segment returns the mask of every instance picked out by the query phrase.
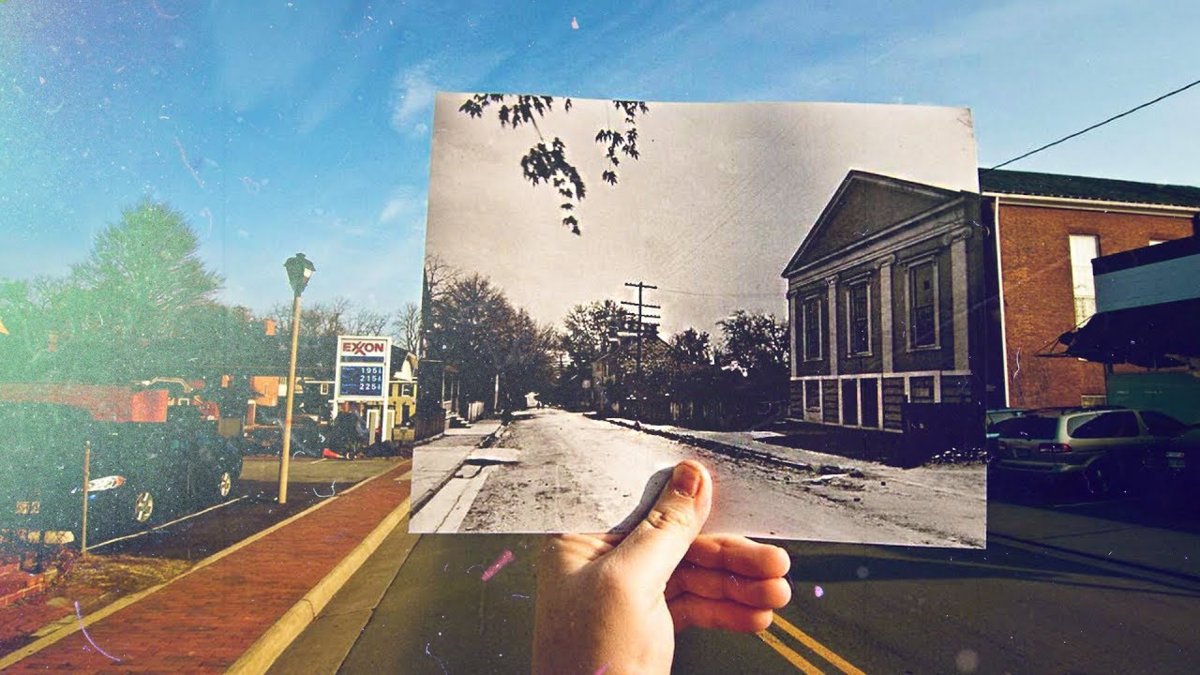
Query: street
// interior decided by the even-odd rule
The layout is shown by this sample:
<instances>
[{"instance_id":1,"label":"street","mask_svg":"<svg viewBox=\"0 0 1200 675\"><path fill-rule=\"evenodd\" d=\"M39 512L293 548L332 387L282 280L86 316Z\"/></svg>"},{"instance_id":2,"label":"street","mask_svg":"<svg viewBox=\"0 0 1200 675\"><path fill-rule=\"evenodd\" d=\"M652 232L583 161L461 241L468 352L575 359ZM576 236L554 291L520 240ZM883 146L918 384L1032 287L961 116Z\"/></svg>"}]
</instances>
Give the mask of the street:
<instances>
[{"instance_id":1,"label":"street","mask_svg":"<svg viewBox=\"0 0 1200 675\"><path fill-rule=\"evenodd\" d=\"M1200 644L1195 639L1200 613L1200 577L1166 574L1123 563L1098 560L1032 545L993 529L987 551L785 542L793 561L794 597L764 636L692 631L679 636L674 673L1188 673L1200 662ZM363 598L361 578L356 577L329 607L330 621L317 623L294 643L272 672L283 673L316 654L336 651L338 662L313 673L524 673L529 668L538 536L416 536L399 529L382 548L404 551L366 565L389 565L388 574L373 571L378 587L362 620L339 637L337 629L339 598ZM997 502L989 509L992 522L1037 521L1037 531L1071 542L1063 533L1075 526L1114 533L1108 542L1119 553L1157 544L1155 529L1098 519L1082 522L1073 508L1040 509L1033 520L1026 508ZM486 582L481 574L509 550L514 559ZM1200 553L1194 534L1181 535L1193 554ZM1118 504L1108 508L1119 512L1136 506ZM1022 536L1037 535L1026 527Z\"/></svg>"},{"instance_id":2,"label":"street","mask_svg":"<svg viewBox=\"0 0 1200 675\"><path fill-rule=\"evenodd\" d=\"M852 462L817 473L746 458L740 459L562 410L542 409L523 414L506 426L496 446L477 455L483 459L469 477L450 481L442 490L456 492L460 498L436 500L413 516L413 532L528 532L605 531L634 521L651 505L661 483L647 483L647 477L688 457L702 461L714 475L716 501L706 531L739 533L778 538L932 546L982 547L986 503L983 467L932 467L910 470ZM436 512L438 502L464 513L460 521ZM422 451L418 448L416 460L419 467Z\"/></svg>"}]
</instances>

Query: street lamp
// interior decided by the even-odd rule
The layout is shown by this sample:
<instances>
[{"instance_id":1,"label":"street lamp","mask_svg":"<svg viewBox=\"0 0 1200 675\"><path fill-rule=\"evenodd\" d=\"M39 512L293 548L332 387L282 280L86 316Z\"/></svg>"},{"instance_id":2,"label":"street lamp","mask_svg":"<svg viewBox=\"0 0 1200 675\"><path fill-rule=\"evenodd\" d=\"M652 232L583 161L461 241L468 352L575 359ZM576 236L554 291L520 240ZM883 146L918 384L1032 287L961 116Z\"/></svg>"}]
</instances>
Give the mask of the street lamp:
<instances>
[{"instance_id":1,"label":"street lamp","mask_svg":"<svg viewBox=\"0 0 1200 675\"><path fill-rule=\"evenodd\" d=\"M311 261L307 259L303 253L298 253L284 263L289 282L294 292L291 344L286 404L279 475L279 489L278 504L286 504L290 453L290 447L297 353L300 318L300 305L301 297L315 268Z\"/></svg>"}]
</instances>

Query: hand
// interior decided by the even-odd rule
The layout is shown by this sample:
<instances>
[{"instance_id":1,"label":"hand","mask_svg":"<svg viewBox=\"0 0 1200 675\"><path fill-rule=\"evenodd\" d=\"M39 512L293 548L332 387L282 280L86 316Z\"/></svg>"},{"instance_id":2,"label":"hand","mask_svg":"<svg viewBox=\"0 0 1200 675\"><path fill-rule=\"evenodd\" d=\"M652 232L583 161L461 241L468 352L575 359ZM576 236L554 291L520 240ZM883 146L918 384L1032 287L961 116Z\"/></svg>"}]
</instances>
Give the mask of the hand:
<instances>
[{"instance_id":1,"label":"hand","mask_svg":"<svg viewBox=\"0 0 1200 675\"><path fill-rule=\"evenodd\" d=\"M672 478L648 516L628 535L560 535L548 538L539 562L534 639L534 674L539 675L646 673L669 673L673 656L675 634L691 626L751 632L765 629L772 621L772 610L788 603L791 589L784 578L791 561L782 549L729 535L699 535L712 505L712 478L700 463L688 460L676 466Z\"/></svg>"}]
</instances>

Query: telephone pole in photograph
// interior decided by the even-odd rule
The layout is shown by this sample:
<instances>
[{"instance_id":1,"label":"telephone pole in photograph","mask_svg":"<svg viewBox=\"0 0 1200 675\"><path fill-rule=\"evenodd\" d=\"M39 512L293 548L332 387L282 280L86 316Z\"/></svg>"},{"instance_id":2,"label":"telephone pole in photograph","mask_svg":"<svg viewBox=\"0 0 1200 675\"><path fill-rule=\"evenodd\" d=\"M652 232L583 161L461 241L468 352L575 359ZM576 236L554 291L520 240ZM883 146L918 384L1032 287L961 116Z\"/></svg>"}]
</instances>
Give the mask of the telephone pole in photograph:
<instances>
[{"instance_id":1,"label":"telephone pole in photograph","mask_svg":"<svg viewBox=\"0 0 1200 675\"><path fill-rule=\"evenodd\" d=\"M642 371L643 337L644 331L644 320L650 318L662 318L658 315L645 314L644 309L661 309L661 306L644 303L642 294L646 290L657 290L657 286L646 284L641 281L634 283L626 282L625 286L638 289L638 302L621 301L622 305L634 306L638 307L637 330L636 380L634 416L635 428L640 429L640 423L643 392Z\"/></svg>"}]
</instances>

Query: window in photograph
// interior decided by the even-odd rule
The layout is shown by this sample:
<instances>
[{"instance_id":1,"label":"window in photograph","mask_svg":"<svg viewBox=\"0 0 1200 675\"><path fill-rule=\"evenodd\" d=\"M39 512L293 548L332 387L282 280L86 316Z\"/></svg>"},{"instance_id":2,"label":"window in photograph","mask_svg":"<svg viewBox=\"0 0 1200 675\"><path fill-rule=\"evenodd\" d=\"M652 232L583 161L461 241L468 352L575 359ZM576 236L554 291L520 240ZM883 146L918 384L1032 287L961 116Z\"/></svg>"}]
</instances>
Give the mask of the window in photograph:
<instances>
[{"instance_id":1,"label":"window in photograph","mask_svg":"<svg viewBox=\"0 0 1200 675\"><path fill-rule=\"evenodd\" d=\"M1069 235L1069 243L1075 311L1075 325L1081 325L1096 313L1096 296L1091 261L1098 256L1098 237L1094 235Z\"/></svg>"},{"instance_id":2,"label":"window in photograph","mask_svg":"<svg viewBox=\"0 0 1200 675\"><path fill-rule=\"evenodd\" d=\"M935 261L931 260L910 267L910 344L911 348L934 347L938 346L937 323L937 277Z\"/></svg>"},{"instance_id":3,"label":"window in photograph","mask_svg":"<svg viewBox=\"0 0 1200 675\"><path fill-rule=\"evenodd\" d=\"M802 309L803 339L803 356L805 360L818 360L822 358L822 351L821 310L822 304L820 296L811 296L804 300Z\"/></svg>"},{"instance_id":4,"label":"window in photograph","mask_svg":"<svg viewBox=\"0 0 1200 675\"><path fill-rule=\"evenodd\" d=\"M870 353L870 303L869 284L864 282L852 286L847 290L848 310L848 355L866 355Z\"/></svg>"}]
</instances>

